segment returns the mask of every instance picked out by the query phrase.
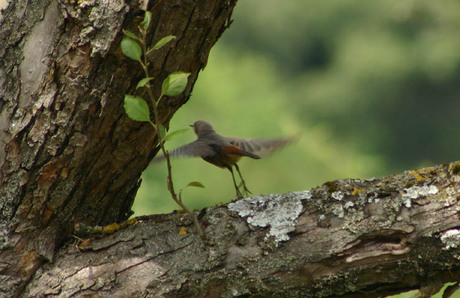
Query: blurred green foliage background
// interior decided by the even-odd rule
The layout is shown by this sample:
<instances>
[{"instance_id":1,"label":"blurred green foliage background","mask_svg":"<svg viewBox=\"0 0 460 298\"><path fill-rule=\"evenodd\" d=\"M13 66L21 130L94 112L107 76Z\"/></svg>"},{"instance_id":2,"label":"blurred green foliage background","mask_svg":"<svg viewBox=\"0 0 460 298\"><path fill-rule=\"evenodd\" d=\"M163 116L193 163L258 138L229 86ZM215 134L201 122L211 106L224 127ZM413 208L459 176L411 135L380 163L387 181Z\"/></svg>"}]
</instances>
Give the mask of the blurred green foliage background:
<instances>
[{"instance_id":1,"label":"blurred green foliage background","mask_svg":"<svg viewBox=\"0 0 460 298\"><path fill-rule=\"evenodd\" d=\"M460 1L395 0L353 1L311 0L305 1L245 0L238 2L233 17L234 22L211 52L207 67L200 75L189 102L181 108L171 121L171 130L181 129L198 120L208 120L221 135L239 137L265 137L301 134L299 141L265 160L242 159L240 168L250 190L255 194L279 193L296 190L308 189L333 179L378 177L410 169L458 160L460 149ZM234 200L234 190L229 172L218 168L199 159L173 159L173 172L175 185L178 190L191 181L201 181L206 189L186 188L183 194L184 201L190 208L199 208ZM154 164L146 170L134 207L135 215L169 212L178 208L169 196L165 184L166 173L165 164ZM167 144L172 149L196 138L192 130L188 134Z\"/></svg>"}]
</instances>

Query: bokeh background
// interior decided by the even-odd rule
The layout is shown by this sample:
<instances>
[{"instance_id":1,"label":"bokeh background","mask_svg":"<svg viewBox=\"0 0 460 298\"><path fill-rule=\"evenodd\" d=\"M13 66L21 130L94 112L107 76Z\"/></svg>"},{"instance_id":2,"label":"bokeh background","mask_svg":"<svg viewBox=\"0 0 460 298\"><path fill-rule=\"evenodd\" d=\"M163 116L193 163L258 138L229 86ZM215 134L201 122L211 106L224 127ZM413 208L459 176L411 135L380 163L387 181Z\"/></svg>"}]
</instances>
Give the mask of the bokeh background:
<instances>
[{"instance_id":1,"label":"bokeh background","mask_svg":"<svg viewBox=\"0 0 460 298\"><path fill-rule=\"evenodd\" d=\"M207 67L200 75L189 102L180 109L171 121L171 130L182 129L197 120L205 120L212 123L217 132L227 136L244 137L288 136L302 133L299 141L267 159L240 161L240 168L251 191L255 194L279 193L308 189L333 179L379 177L411 169L443 163L460 159L460 1L398 0L349 1L245 0L237 3L233 18L234 22L211 52ZM198 159L175 159L172 164L175 186L179 189L191 181L201 181L206 189L188 188L183 191L184 202L191 208L201 208L229 201L235 196L230 173ZM169 197L165 184L166 170L164 164L155 164L146 170L134 207L135 215L169 212L178 208ZM196 138L191 130L186 135L167 144L172 149Z\"/></svg>"}]
</instances>

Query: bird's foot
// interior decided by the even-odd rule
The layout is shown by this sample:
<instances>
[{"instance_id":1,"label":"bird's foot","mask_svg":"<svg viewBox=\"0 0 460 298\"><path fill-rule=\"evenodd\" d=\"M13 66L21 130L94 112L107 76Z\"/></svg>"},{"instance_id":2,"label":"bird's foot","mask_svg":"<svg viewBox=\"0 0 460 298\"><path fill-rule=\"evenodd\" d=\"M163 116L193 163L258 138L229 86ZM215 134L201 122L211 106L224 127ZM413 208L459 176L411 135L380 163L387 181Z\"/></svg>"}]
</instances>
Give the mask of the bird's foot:
<instances>
[{"instance_id":1,"label":"bird's foot","mask_svg":"<svg viewBox=\"0 0 460 298\"><path fill-rule=\"evenodd\" d=\"M239 199L244 198L244 197L240 191L238 190L237 189L236 195L236 199Z\"/></svg>"},{"instance_id":2,"label":"bird's foot","mask_svg":"<svg viewBox=\"0 0 460 298\"><path fill-rule=\"evenodd\" d=\"M244 193L247 195L252 195L252 193L246 186L245 182L243 180L238 187L240 188L243 187Z\"/></svg>"},{"instance_id":3,"label":"bird's foot","mask_svg":"<svg viewBox=\"0 0 460 298\"><path fill-rule=\"evenodd\" d=\"M248 197L253 194L245 187L243 187L243 191L240 191L240 188L236 189L236 195L237 199L242 198Z\"/></svg>"}]
</instances>

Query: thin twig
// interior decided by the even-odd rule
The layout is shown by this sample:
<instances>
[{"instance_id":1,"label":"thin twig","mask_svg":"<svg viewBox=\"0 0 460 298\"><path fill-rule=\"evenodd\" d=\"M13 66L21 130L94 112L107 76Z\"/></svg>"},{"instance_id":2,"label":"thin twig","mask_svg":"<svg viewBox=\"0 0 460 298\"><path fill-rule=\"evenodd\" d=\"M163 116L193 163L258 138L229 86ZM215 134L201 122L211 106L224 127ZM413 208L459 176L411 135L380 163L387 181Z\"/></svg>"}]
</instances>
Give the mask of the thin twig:
<instances>
[{"instance_id":1,"label":"thin twig","mask_svg":"<svg viewBox=\"0 0 460 298\"><path fill-rule=\"evenodd\" d=\"M186 213L190 215L194 223L197 232L203 239L206 237L200 225L196 216L193 211L188 208L177 195L175 191L173 182L172 177L172 170L169 153L165 149L163 140L161 134L160 127L160 123L158 109L158 103L164 95L162 93L157 101L155 99L152 88L148 81L146 85L148 94L152 102L154 115L154 123L150 122L154 129L158 137L160 147L167 164L167 170L168 174L167 179L167 188L170 193L172 198ZM146 78L150 77L148 69L148 62L147 58L145 54L147 52L146 45L146 30L139 28L142 36L142 45L144 56L143 54L144 62L140 64L142 65Z\"/></svg>"}]
</instances>

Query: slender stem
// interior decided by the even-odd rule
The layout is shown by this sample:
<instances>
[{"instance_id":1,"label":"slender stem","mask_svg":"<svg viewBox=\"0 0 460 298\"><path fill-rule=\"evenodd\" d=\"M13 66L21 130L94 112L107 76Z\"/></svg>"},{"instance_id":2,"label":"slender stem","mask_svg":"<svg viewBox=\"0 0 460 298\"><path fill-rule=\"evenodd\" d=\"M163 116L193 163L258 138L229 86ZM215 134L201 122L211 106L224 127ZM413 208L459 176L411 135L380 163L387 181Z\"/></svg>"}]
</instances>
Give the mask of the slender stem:
<instances>
[{"instance_id":1,"label":"slender stem","mask_svg":"<svg viewBox=\"0 0 460 298\"><path fill-rule=\"evenodd\" d=\"M157 135L161 150L166 161L167 165L167 170L168 174L167 179L167 187L173 199L185 212L191 216L195 226L197 232L202 238L206 237L200 225L196 216L182 201L181 196L176 194L172 178L172 170L169 153L166 151L163 140L160 130L160 124L158 108L158 103L163 96L162 93L157 101L156 101L149 81L146 85L149 96L152 102L154 115L154 123L150 122L152 125ZM147 55L143 54L144 61L140 63L144 71L146 78L150 77L148 69L148 61L146 56ZM143 53L147 53L146 44L146 30L141 29Z\"/></svg>"}]
</instances>

